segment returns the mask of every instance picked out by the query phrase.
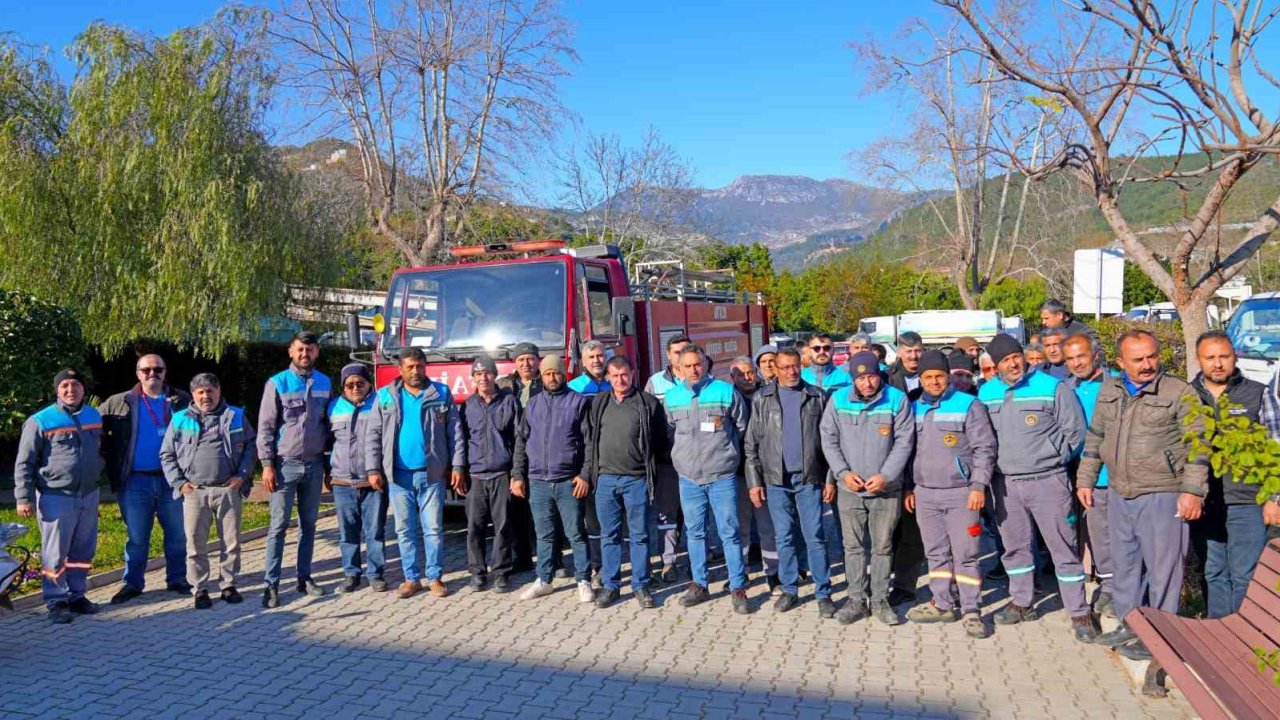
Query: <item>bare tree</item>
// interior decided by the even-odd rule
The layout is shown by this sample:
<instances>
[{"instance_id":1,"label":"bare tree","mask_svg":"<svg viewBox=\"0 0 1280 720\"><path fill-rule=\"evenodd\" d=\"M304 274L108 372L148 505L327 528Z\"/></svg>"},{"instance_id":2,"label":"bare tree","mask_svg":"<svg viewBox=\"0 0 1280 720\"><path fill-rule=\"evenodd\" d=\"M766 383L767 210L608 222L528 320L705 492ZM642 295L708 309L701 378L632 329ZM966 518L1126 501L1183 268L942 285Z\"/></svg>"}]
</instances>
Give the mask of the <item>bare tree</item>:
<instances>
[{"instance_id":1,"label":"bare tree","mask_svg":"<svg viewBox=\"0 0 1280 720\"><path fill-rule=\"evenodd\" d=\"M1063 143L1046 162L1023 167L1032 178L1064 170L1088 190L1128 256L1174 302L1182 318L1190 372L1195 372L1193 342L1208 326L1207 306L1215 291L1241 271L1280 223L1280 197L1251 218L1252 225L1241 240L1224 245L1218 232L1224 205L1243 177L1266 158L1280 153L1280 129L1258 102L1258 88L1280 88L1272 69L1263 67L1255 46L1280 9L1252 0L1163 3L1146 0L1069 0L1055 5L1058 27L1030 29L1028 15L1008 5L974 0L934 0L964 22L973 36L968 50L994 64L1006 81L1056 99L1080 120L1079 131ZM1169 182L1186 188L1203 179L1209 183L1200 206L1189 209L1166 270L1139 229L1132 227L1119 206L1119 195L1132 183ZM1057 36L1057 43L1032 42L1025 38Z\"/></svg>"},{"instance_id":2,"label":"bare tree","mask_svg":"<svg viewBox=\"0 0 1280 720\"><path fill-rule=\"evenodd\" d=\"M390 239L410 264L424 264L456 233L475 198L495 191L504 171L546 142L564 111L557 98L557 82L567 74L566 64L574 59L570 27L551 0L300 0L277 13L274 31L285 59L284 80L302 95L318 117L344 129L358 150L365 201L374 231Z\"/></svg>"},{"instance_id":3,"label":"bare tree","mask_svg":"<svg viewBox=\"0 0 1280 720\"><path fill-rule=\"evenodd\" d=\"M1032 165L1043 154L1047 137L1059 132L1061 108L1055 103L1014 95L996 80L996 65L984 58L963 53L960 27L954 24L939 33L918 21L911 21L889 49L873 39L853 45L869 72L867 91L892 93L912 109L907 119L907 133L876 142L858 155L858 161L880 180L923 194L930 232L922 236L917 260L946 271L955 283L965 308L977 309L981 295L989 285L1015 275L1034 274L1050 279L1045 270L1055 263L1042 249L1049 237L1030 233L1024 221L1032 184L1030 176L1001 161L990 149L998 139ZM992 198L989 177L1001 169L1007 170L998 180L998 196ZM929 185L946 188L944 193L929 192Z\"/></svg>"},{"instance_id":4,"label":"bare tree","mask_svg":"<svg viewBox=\"0 0 1280 720\"><path fill-rule=\"evenodd\" d=\"M696 235L689 230L690 215L695 197L692 169L660 135L656 129L650 128L635 147L626 146L617 135L588 134L580 147L572 147L560 161L561 203L578 214L582 233L592 242L618 244L632 261L688 259L699 243Z\"/></svg>"}]
</instances>

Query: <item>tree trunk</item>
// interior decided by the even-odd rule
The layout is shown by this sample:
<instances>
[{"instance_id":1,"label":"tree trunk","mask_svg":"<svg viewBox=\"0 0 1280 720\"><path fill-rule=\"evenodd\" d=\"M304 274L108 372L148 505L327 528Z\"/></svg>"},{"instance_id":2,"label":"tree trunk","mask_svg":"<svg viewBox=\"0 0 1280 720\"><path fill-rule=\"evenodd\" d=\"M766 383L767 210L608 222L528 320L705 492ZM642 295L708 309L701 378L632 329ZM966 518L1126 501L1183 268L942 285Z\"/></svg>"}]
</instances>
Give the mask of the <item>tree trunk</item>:
<instances>
[{"instance_id":1,"label":"tree trunk","mask_svg":"<svg viewBox=\"0 0 1280 720\"><path fill-rule=\"evenodd\" d=\"M1209 329L1207 313L1208 301L1199 298L1197 294L1192 294L1187 302L1175 304L1180 315L1186 351L1187 380L1193 379L1199 370L1195 349L1196 339Z\"/></svg>"},{"instance_id":2,"label":"tree trunk","mask_svg":"<svg viewBox=\"0 0 1280 720\"><path fill-rule=\"evenodd\" d=\"M955 282L962 303L965 309L970 310L978 309L978 297L972 292L968 282L969 272L964 272Z\"/></svg>"}]
</instances>

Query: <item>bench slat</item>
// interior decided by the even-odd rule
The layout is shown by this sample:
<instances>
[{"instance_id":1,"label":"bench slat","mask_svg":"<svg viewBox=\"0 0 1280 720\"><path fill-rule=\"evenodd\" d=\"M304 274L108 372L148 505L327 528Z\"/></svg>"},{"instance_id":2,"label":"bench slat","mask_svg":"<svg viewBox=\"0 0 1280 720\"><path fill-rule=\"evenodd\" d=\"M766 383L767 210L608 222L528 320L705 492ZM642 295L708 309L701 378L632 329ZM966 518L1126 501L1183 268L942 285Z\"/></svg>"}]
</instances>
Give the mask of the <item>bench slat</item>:
<instances>
[{"instance_id":1,"label":"bench slat","mask_svg":"<svg viewBox=\"0 0 1280 720\"><path fill-rule=\"evenodd\" d=\"M1263 708L1280 708L1280 689L1270 681L1270 673L1265 674L1257 669L1257 660L1253 650L1254 645L1240 641L1227 627L1223 620L1197 620L1168 615L1175 624L1183 629L1184 635L1196 643L1204 654L1213 656L1219 668L1237 678L1235 682L1237 688L1256 697Z\"/></svg>"},{"instance_id":2,"label":"bench slat","mask_svg":"<svg viewBox=\"0 0 1280 720\"><path fill-rule=\"evenodd\" d=\"M1259 561L1260 565L1267 567L1277 572L1280 572L1280 545L1274 542L1270 542L1265 546Z\"/></svg>"},{"instance_id":3,"label":"bench slat","mask_svg":"<svg viewBox=\"0 0 1280 720\"><path fill-rule=\"evenodd\" d=\"M1221 619L1223 626L1231 632L1238 639L1251 648L1262 648L1268 652L1276 648L1276 644L1260 632L1251 624L1237 613Z\"/></svg>"},{"instance_id":4,"label":"bench slat","mask_svg":"<svg viewBox=\"0 0 1280 720\"><path fill-rule=\"evenodd\" d=\"M1197 712L1203 720L1232 720L1227 713L1206 687L1204 683L1183 661L1181 657L1159 630L1152 625L1149 615L1158 615L1161 611L1148 608L1138 608L1124 618L1134 633L1138 635L1152 654L1153 658L1173 680L1179 690Z\"/></svg>"},{"instance_id":5,"label":"bench slat","mask_svg":"<svg viewBox=\"0 0 1280 720\"><path fill-rule=\"evenodd\" d=\"M1260 590L1256 581L1250 587L1238 613L1240 614L1262 633L1276 643L1280 643L1280 598Z\"/></svg>"},{"instance_id":6,"label":"bench slat","mask_svg":"<svg viewBox=\"0 0 1280 720\"><path fill-rule=\"evenodd\" d=\"M1255 569L1249 589L1251 591L1256 590L1260 596L1269 595L1280 598L1280 590L1277 590L1277 584L1280 584L1280 572L1259 564Z\"/></svg>"},{"instance_id":7,"label":"bench slat","mask_svg":"<svg viewBox=\"0 0 1280 720\"><path fill-rule=\"evenodd\" d=\"M1187 621L1174 615L1161 612L1148 615L1152 624L1182 657L1184 662L1228 710L1241 720L1245 718L1274 718L1266 687L1258 681L1265 679L1253 666L1254 658L1252 651L1241 643L1222 644L1214 639L1213 621Z\"/></svg>"}]
</instances>

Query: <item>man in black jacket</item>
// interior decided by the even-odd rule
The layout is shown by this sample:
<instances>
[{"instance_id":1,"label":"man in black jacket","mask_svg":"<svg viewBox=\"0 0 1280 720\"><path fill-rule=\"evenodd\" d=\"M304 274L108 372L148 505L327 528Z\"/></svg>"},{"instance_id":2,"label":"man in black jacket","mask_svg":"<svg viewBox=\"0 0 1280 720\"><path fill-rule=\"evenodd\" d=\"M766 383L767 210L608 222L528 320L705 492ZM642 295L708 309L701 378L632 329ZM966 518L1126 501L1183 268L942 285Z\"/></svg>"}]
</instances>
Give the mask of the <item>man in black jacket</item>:
<instances>
[{"instance_id":1,"label":"man in black jacket","mask_svg":"<svg viewBox=\"0 0 1280 720\"><path fill-rule=\"evenodd\" d=\"M834 618L836 609L830 598L831 588L822 519L823 503L832 503L837 492L822 449L819 427L823 415L825 392L801 379L801 358L796 350L788 348L779 351L776 358L777 379L756 392L752 402L751 420L744 442L747 485L752 504L758 509L767 503L775 531L781 592L775 603L775 611L788 612L798 603L799 564L796 551L798 535L803 535L820 618Z\"/></svg>"},{"instance_id":2,"label":"man in black jacket","mask_svg":"<svg viewBox=\"0 0 1280 720\"><path fill-rule=\"evenodd\" d=\"M915 514L911 512L902 512L894 534L893 546L894 550L893 583L888 601L892 606L912 602L916 599L916 589L925 555L923 543ZM920 359L923 353L923 340L916 332L906 331L898 337L897 360L888 373L888 384L906 393L909 400L914 402L921 394L918 375ZM906 475L911 476L910 465Z\"/></svg>"},{"instance_id":3,"label":"man in black jacket","mask_svg":"<svg viewBox=\"0 0 1280 720\"><path fill-rule=\"evenodd\" d=\"M656 484L658 459L667 456L667 432L664 409L660 401L635 386L634 369L628 357L618 355L608 361L606 371L611 390L594 396L589 412L589 434L587 439L584 475L595 488L594 500L601 530L602 588L595 601L597 608L606 608L618 600L620 593L623 529L624 516L630 539L631 588L641 608L653 608L655 604L649 589L649 547L648 534L650 507Z\"/></svg>"},{"instance_id":4,"label":"man in black jacket","mask_svg":"<svg viewBox=\"0 0 1280 720\"><path fill-rule=\"evenodd\" d=\"M1207 613L1210 618L1220 618L1232 614L1240 607L1266 541L1266 531L1262 508L1256 501L1256 487L1232 481L1230 477L1210 472L1209 489L1201 519L1192 525L1192 536L1198 555L1204 559ZM1224 396L1229 410L1216 409L1217 417L1245 417L1253 423L1259 423L1265 385L1244 377L1236 367L1236 354L1229 337L1221 331L1209 331L1197 338L1196 351L1201 371L1191 383L1205 405L1215 407Z\"/></svg>"}]
</instances>

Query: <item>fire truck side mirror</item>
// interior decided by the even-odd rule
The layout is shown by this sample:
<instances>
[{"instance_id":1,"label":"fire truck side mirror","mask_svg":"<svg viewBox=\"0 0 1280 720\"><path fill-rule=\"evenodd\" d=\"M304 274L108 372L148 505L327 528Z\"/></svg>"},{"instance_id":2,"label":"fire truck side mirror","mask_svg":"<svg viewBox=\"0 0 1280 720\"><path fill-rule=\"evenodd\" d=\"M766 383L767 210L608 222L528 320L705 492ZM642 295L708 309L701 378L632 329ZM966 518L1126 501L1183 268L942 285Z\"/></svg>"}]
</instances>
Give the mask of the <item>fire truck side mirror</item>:
<instances>
[{"instance_id":1,"label":"fire truck side mirror","mask_svg":"<svg viewBox=\"0 0 1280 720\"><path fill-rule=\"evenodd\" d=\"M612 302L613 325L619 337L635 335L635 303L633 298L627 297L614 297Z\"/></svg>"},{"instance_id":2,"label":"fire truck side mirror","mask_svg":"<svg viewBox=\"0 0 1280 720\"><path fill-rule=\"evenodd\" d=\"M361 341L359 319L357 314L351 313L346 316L347 345L352 350L358 350L361 346Z\"/></svg>"}]
</instances>

